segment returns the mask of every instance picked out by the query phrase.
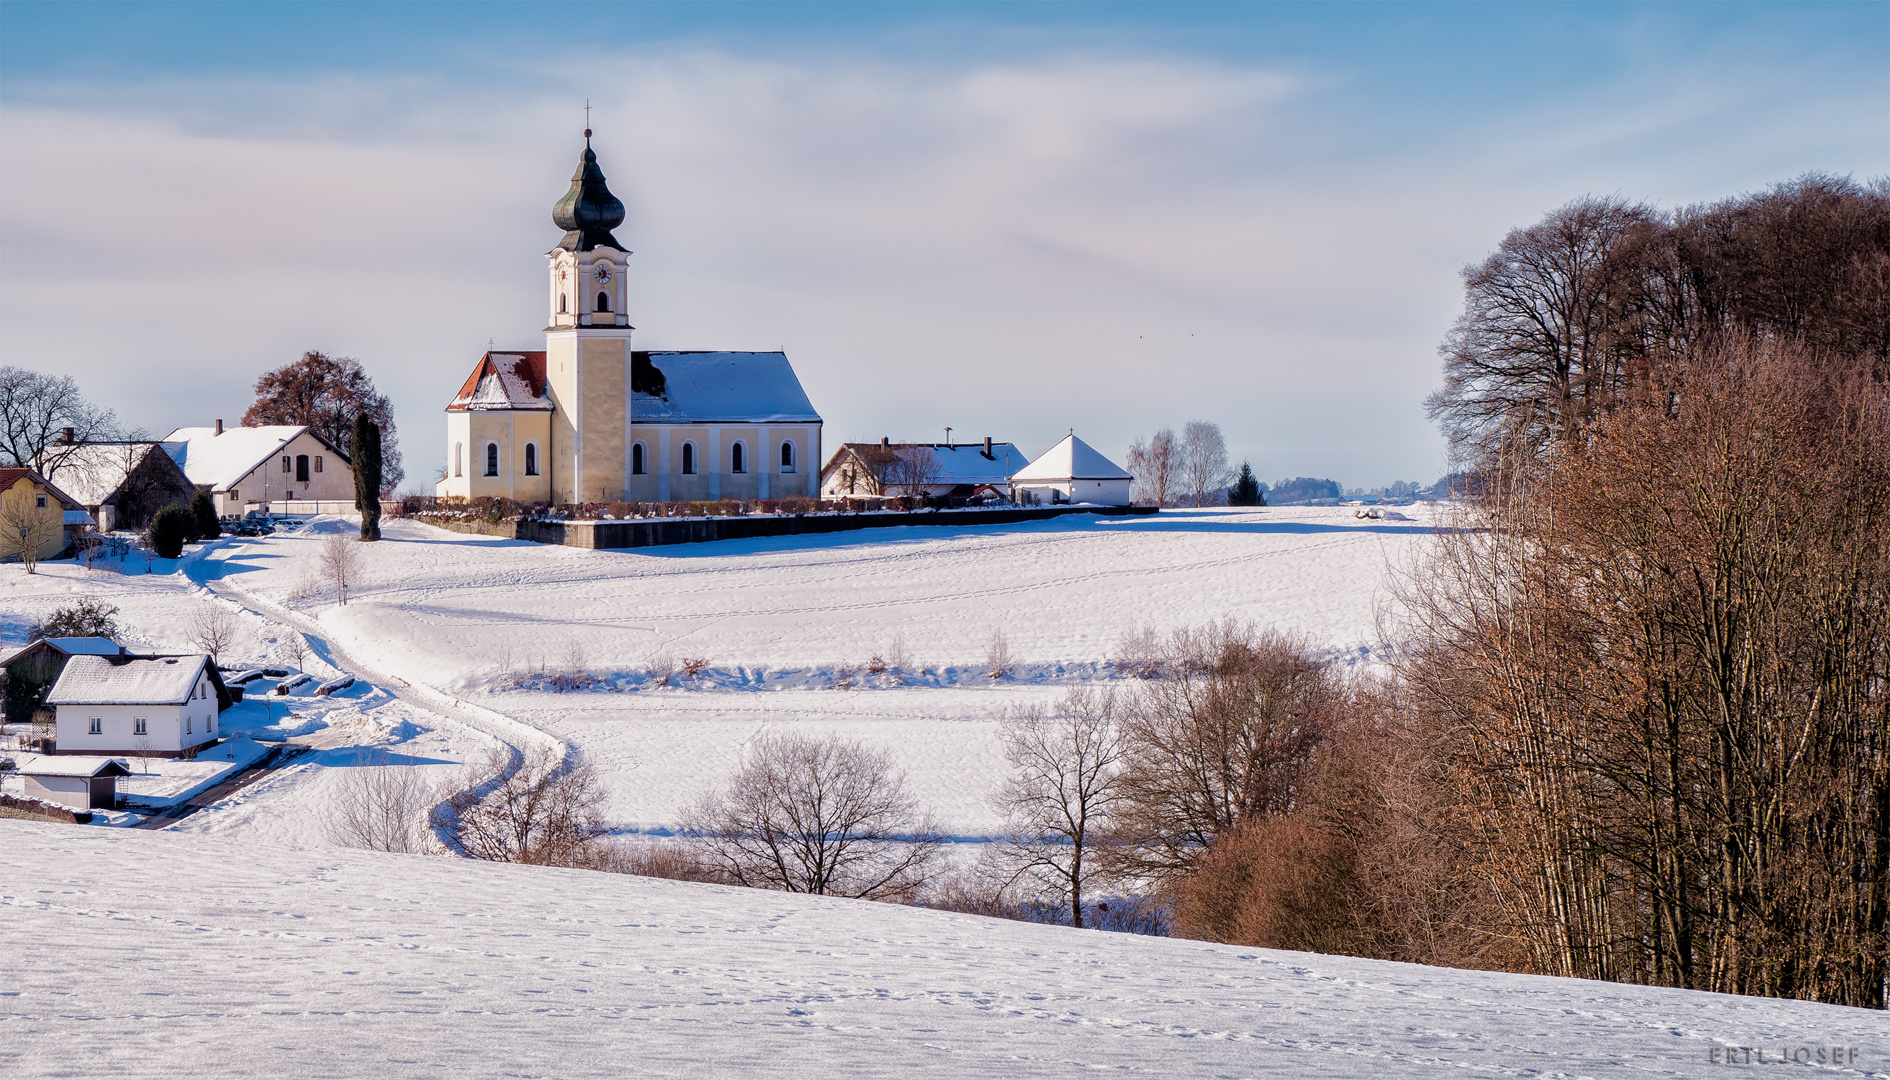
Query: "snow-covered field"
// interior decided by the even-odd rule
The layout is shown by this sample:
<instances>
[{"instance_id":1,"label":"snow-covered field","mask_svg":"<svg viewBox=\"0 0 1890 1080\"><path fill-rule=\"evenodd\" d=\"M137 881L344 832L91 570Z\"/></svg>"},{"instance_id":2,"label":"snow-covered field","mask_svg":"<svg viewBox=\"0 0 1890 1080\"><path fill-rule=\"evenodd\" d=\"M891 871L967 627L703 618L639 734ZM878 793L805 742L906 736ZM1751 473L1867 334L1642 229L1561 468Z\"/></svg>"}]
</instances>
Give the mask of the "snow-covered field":
<instances>
[{"instance_id":1,"label":"snow-covered field","mask_svg":"<svg viewBox=\"0 0 1890 1080\"><path fill-rule=\"evenodd\" d=\"M1784 1075L1890 1076L1890 1026L1882 1013L1796 1002L1453 970L1073 930L862 902L441 858L301 848L234 838L0 822L7 871L0 879L0 1074L12 1077L614 1077L1153 1077L1707 1077L1779 1073L1778 1055L1826 1055Z\"/></svg>"},{"instance_id":2,"label":"snow-covered field","mask_svg":"<svg viewBox=\"0 0 1890 1080\"><path fill-rule=\"evenodd\" d=\"M1151 518L1072 517L1004 527L917 527L613 552L592 552L452 533L409 522L387 522L385 542L368 547L364 578L345 607L313 598L320 535L345 523L319 520L301 532L252 541L223 541L188 571L260 609L300 612L319 620L318 633L388 679L437 688L456 702L526 722L572 745L603 771L612 791L611 818L619 827L662 832L674 825L679 808L730 773L753 737L780 724L844 733L890 747L927 808L959 836L986 836L999 825L987 801L1004 772L995 739L996 721L1010 706L1114 674L1109 665L1125 635L1138 626L1164 631L1227 617L1302 632L1346 663L1373 661L1387 568L1405 562L1431 534L1427 521L1361 521L1349 507L1166 512ZM1000 681L987 677L987 651L1002 632L1018 670ZM703 675L662 686L651 672L692 658L708 661ZM586 671L600 687L562 694L546 688L551 674ZM868 673L873 656L890 662L904 653L903 678Z\"/></svg>"}]
</instances>

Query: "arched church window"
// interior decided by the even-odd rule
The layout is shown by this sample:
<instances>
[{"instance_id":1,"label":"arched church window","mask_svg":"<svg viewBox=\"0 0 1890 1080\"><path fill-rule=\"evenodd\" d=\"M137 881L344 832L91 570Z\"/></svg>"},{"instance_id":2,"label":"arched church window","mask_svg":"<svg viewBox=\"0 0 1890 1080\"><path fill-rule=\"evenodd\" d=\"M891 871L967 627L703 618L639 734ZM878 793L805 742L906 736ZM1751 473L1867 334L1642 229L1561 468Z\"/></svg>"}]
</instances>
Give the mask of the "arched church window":
<instances>
[{"instance_id":1,"label":"arched church window","mask_svg":"<svg viewBox=\"0 0 1890 1080\"><path fill-rule=\"evenodd\" d=\"M524 449L524 471L527 476L539 476L538 465L538 449L536 443L528 442Z\"/></svg>"},{"instance_id":2,"label":"arched church window","mask_svg":"<svg viewBox=\"0 0 1890 1080\"><path fill-rule=\"evenodd\" d=\"M646 467L645 446L641 441L633 443L632 449L632 474L637 475L644 475L647 471Z\"/></svg>"},{"instance_id":3,"label":"arched church window","mask_svg":"<svg viewBox=\"0 0 1890 1080\"><path fill-rule=\"evenodd\" d=\"M564 314L568 312L568 299L567 294L560 292L558 299L558 314Z\"/></svg>"},{"instance_id":4,"label":"arched church window","mask_svg":"<svg viewBox=\"0 0 1890 1080\"><path fill-rule=\"evenodd\" d=\"M696 473L695 452L695 445L691 442L684 442L681 451L681 472L685 475L692 475Z\"/></svg>"},{"instance_id":5,"label":"arched church window","mask_svg":"<svg viewBox=\"0 0 1890 1080\"><path fill-rule=\"evenodd\" d=\"M495 477L499 475L499 448L496 442L488 442L485 451L485 467L484 476Z\"/></svg>"},{"instance_id":6,"label":"arched church window","mask_svg":"<svg viewBox=\"0 0 1890 1080\"><path fill-rule=\"evenodd\" d=\"M780 471L784 474L792 474L795 470L795 453L794 444L790 441L785 441L781 444L780 453Z\"/></svg>"},{"instance_id":7,"label":"arched church window","mask_svg":"<svg viewBox=\"0 0 1890 1080\"><path fill-rule=\"evenodd\" d=\"M600 291L597 295L595 308L596 312L605 313L611 312L609 293Z\"/></svg>"},{"instance_id":8,"label":"arched church window","mask_svg":"<svg viewBox=\"0 0 1890 1080\"><path fill-rule=\"evenodd\" d=\"M731 447L731 474L741 474L746 472L745 447L741 442L735 442Z\"/></svg>"}]
</instances>

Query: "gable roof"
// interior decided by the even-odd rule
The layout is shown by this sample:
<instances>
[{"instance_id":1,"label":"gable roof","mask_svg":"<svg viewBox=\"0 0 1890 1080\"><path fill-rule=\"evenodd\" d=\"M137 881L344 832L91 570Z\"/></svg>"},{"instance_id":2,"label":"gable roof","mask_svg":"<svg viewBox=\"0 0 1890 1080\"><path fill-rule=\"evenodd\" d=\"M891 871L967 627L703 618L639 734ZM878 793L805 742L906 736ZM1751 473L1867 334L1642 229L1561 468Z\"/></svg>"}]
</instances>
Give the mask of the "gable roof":
<instances>
[{"instance_id":1,"label":"gable roof","mask_svg":"<svg viewBox=\"0 0 1890 1080\"><path fill-rule=\"evenodd\" d=\"M549 411L554 407L547 394L546 352L489 352L482 356L454 399L447 407L447 411L482 411L516 409Z\"/></svg>"},{"instance_id":2,"label":"gable roof","mask_svg":"<svg viewBox=\"0 0 1890 1080\"><path fill-rule=\"evenodd\" d=\"M633 354L635 365L654 367L655 381L637 380L644 388L633 386L632 421L639 423L822 423L783 352L638 351Z\"/></svg>"},{"instance_id":3,"label":"gable roof","mask_svg":"<svg viewBox=\"0 0 1890 1080\"><path fill-rule=\"evenodd\" d=\"M827 477L843 457L850 455L865 461L880 453L919 449L929 451L938 465L938 473L927 486L959 485L1006 484L1011 475L1028 464L1028 458L1010 442L992 442L992 457L985 457L983 442L942 444L916 443L845 443L837 450L823 470L823 478Z\"/></svg>"},{"instance_id":4,"label":"gable roof","mask_svg":"<svg viewBox=\"0 0 1890 1080\"><path fill-rule=\"evenodd\" d=\"M71 511L84 511L84 506L71 496L49 481L35 470L30 468L14 467L0 469L0 491L12 488L21 478L26 478L60 502L62 510Z\"/></svg>"},{"instance_id":5,"label":"gable roof","mask_svg":"<svg viewBox=\"0 0 1890 1080\"><path fill-rule=\"evenodd\" d=\"M144 464L149 455L169 448L162 443L146 440L97 443L63 449L55 470L67 492L84 507L100 506L116 495L128 476ZM175 457L167 452L167 461L175 462Z\"/></svg>"},{"instance_id":6,"label":"gable roof","mask_svg":"<svg viewBox=\"0 0 1890 1080\"><path fill-rule=\"evenodd\" d=\"M112 758L76 755L44 756L32 760L18 770L22 776L43 776L88 778L99 776L127 776L131 774L128 763L120 758Z\"/></svg>"},{"instance_id":7,"label":"gable roof","mask_svg":"<svg viewBox=\"0 0 1890 1080\"><path fill-rule=\"evenodd\" d=\"M306 425L264 425L255 427L227 428L219 435L213 427L179 427L163 440L165 447L193 484L208 486L213 491L228 490L305 431L338 457L343 465L349 464L347 454Z\"/></svg>"},{"instance_id":8,"label":"gable roof","mask_svg":"<svg viewBox=\"0 0 1890 1080\"><path fill-rule=\"evenodd\" d=\"M148 705L182 704L188 700L211 658L203 653L176 657L130 658L95 656L73 656L45 700L48 705Z\"/></svg>"},{"instance_id":9,"label":"gable roof","mask_svg":"<svg viewBox=\"0 0 1890 1080\"><path fill-rule=\"evenodd\" d=\"M1132 479L1132 476L1071 433L1010 478L1014 481L1044 480L1048 481L1074 479L1095 480Z\"/></svg>"},{"instance_id":10,"label":"gable roof","mask_svg":"<svg viewBox=\"0 0 1890 1080\"><path fill-rule=\"evenodd\" d=\"M123 648L107 637L61 637L57 638L40 638L0 655L0 665L8 664L35 651L53 652L63 656L86 655L122 655Z\"/></svg>"}]
</instances>

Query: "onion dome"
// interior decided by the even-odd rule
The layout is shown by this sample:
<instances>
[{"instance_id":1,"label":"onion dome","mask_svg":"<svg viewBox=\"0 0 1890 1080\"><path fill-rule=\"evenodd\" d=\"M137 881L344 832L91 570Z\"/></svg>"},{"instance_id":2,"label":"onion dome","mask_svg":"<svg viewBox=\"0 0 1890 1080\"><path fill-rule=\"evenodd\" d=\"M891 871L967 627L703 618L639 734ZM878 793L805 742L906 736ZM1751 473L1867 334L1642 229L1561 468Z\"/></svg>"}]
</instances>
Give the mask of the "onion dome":
<instances>
[{"instance_id":1,"label":"onion dome","mask_svg":"<svg viewBox=\"0 0 1890 1080\"><path fill-rule=\"evenodd\" d=\"M572 178L570 191L554 205L553 223L567 232L556 247L563 250L588 251L601 246L627 252L610 232L625 220L625 206L607 188L606 181L589 142L592 131L585 129L586 145L578 168Z\"/></svg>"}]
</instances>

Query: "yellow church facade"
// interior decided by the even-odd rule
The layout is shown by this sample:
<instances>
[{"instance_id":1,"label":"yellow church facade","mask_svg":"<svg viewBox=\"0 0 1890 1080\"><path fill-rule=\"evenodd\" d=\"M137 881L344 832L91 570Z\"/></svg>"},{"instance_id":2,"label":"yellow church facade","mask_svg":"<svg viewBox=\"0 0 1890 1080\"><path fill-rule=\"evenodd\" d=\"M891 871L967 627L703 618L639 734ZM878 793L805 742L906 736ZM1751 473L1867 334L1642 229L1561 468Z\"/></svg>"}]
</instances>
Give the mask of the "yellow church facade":
<instances>
[{"instance_id":1,"label":"yellow church facade","mask_svg":"<svg viewBox=\"0 0 1890 1080\"><path fill-rule=\"evenodd\" d=\"M435 489L440 496L498 496L526 502L562 503L782 498L817 495L822 423L783 352L634 351L624 283L628 252L611 233L625 217L622 204L609 192L586 131L586 147L569 193L554 206L553 220L566 234L548 255L548 312L544 350L486 352L447 408L447 473Z\"/></svg>"}]
</instances>

